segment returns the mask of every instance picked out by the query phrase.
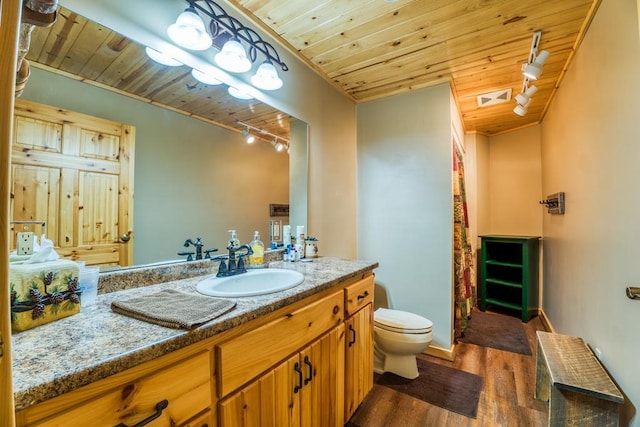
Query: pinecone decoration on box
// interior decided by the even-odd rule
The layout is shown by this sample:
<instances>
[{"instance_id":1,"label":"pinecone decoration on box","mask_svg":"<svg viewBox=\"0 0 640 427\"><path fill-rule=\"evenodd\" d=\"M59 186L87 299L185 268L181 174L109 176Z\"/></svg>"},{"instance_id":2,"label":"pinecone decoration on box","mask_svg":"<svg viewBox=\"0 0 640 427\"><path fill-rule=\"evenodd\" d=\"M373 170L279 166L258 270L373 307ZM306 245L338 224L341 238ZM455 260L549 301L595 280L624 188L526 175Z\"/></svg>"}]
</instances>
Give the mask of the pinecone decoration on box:
<instances>
[{"instance_id":1,"label":"pinecone decoration on box","mask_svg":"<svg viewBox=\"0 0 640 427\"><path fill-rule=\"evenodd\" d=\"M39 290L34 284L33 286L29 291L30 298L32 302L32 303L36 304L40 303L43 298L43 297Z\"/></svg>"},{"instance_id":2,"label":"pinecone decoration on box","mask_svg":"<svg viewBox=\"0 0 640 427\"><path fill-rule=\"evenodd\" d=\"M73 293L69 296L69 300L72 302L77 304L80 303L80 299L78 295L79 294Z\"/></svg>"},{"instance_id":3,"label":"pinecone decoration on box","mask_svg":"<svg viewBox=\"0 0 640 427\"><path fill-rule=\"evenodd\" d=\"M32 312L32 319L35 320L39 318L44 317L44 313L45 305L42 303L37 303L33 309Z\"/></svg>"},{"instance_id":4,"label":"pinecone decoration on box","mask_svg":"<svg viewBox=\"0 0 640 427\"><path fill-rule=\"evenodd\" d=\"M64 300L64 294L59 292L55 292L50 295L50 300L51 304L61 304Z\"/></svg>"},{"instance_id":5,"label":"pinecone decoration on box","mask_svg":"<svg viewBox=\"0 0 640 427\"><path fill-rule=\"evenodd\" d=\"M68 291L73 292L77 291L78 289L78 277L70 277L69 281L67 282L68 290Z\"/></svg>"}]
</instances>

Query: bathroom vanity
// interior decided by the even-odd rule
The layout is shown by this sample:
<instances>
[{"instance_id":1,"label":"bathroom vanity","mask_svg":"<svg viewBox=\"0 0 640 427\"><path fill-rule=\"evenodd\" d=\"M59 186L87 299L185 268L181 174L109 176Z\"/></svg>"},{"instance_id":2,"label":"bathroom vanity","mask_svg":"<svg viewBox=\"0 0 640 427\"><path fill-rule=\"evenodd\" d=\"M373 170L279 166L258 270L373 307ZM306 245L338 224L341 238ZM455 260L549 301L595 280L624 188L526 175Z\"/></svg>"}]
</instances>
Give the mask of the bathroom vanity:
<instances>
[{"instance_id":1,"label":"bathroom vanity","mask_svg":"<svg viewBox=\"0 0 640 427\"><path fill-rule=\"evenodd\" d=\"M90 425L127 426L227 426L342 425L349 419L373 384L373 339L372 332L373 272L377 262L321 258L309 263L271 263L279 268L295 269L306 276L303 283L289 290L260 296L238 298L235 309L191 331L166 328L117 314L109 309L113 300L147 295L168 288L195 293L196 284L207 276L199 276L101 294L94 305L84 308L81 313L13 336L14 391L18 426L83 426Z\"/></svg>"}]
</instances>

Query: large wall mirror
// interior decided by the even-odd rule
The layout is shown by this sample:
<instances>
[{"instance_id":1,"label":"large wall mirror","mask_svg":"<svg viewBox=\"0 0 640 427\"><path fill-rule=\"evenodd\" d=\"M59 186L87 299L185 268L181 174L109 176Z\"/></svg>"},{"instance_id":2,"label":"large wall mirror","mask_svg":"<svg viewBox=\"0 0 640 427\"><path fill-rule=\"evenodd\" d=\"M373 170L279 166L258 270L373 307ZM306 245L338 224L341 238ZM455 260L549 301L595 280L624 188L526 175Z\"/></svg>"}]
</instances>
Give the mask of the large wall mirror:
<instances>
[{"instance_id":1,"label":"large wall mirror","mask_svg":"<svg viewBox=\"0 0 640 427\"><path fill-rule=\"evenodd\" d=\"M224 87L204 85L192 78L189 67L168 67L155 63L145 55L143 46L131 35L115 27L117 11L110 15L108 27L95 17L89 19L73 9L74 2L61 2L58 20L51 28L35 28L28 57L31 64L31 74L21 98L135 126L133 263L137 265L184 259L176 253L187 250L183 246L186 239L199 237L204 241L205 249L216 248L224 254L230 228L236 230L242 243L249 242L258 230L263 241L268 246L271 233L270 220L281 220L281 224L307 225L307 156L308 124L257 100L241 101L231 98ZM265 130L255 143L248 145L241 132L243 128L238 122L251 124L253 130ZM290 204L290 217L272 216L270 204ZM273 134L289 142L289 153L275 151ZM123 20L125 30L133 25Z\"/></svg>"}]
</instances>

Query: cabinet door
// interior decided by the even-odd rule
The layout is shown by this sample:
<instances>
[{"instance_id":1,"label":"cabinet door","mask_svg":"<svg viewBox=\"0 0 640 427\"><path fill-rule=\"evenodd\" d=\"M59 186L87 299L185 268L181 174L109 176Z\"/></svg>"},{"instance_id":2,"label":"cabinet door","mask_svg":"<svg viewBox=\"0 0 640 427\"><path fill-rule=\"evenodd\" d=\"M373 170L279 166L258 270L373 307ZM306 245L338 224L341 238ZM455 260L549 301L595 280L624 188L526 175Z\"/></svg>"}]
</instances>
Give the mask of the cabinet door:
<instances>
[{"instance_id":1,"label":"cabinet door","mask_svg":"<svg viewBox=\"0 0 640 427\"><path fill-rule=\"evenodd\" d=\"M151 427L182 425L198 414L211 407L212 397L211 391L210 352L203 352L188 359L167 367L162 368L157 372L117 386L97 397L67 410L62 402L56 415L37 422L25 421L25 425L47 427L61 426L68 427L105 426L124 426L145 425ZM107 382L103 387L110 388Z\"/></svg>"},{"instance_id":2,"label":"cabinet door","mask_svg":"<svg viewBox=\"0 0 640 427\"><path fill-rule=\"evenodd\" d=\"M297 353L254 382L229 396L219 403L220 427L250 427L255 426L268 427L299 426L300 400L300 385L302 381L302 370L300 364L300 357Z\"/></svg>"},{"instance_id":3,"label":"cabinet door","mask_svg":"<svg viewBox=\"0 0 640 427\"><path fill-rule=\"evenodd\" d=\"M303 374L303 386L301 392L301 426L339 426L344 425L344 325L340 325L317 341L300 352Z\"/></svg>"},{"instance_id":4,"label":"cabinet door","mask_svg":"<svg viewBox=\"0 0 640 427\"><path fill-rule=\"evenodd\" d=\"M45 231L61 256L85 261L89 264L120 265L125 266L131 264L133 255L133 239L120 240L122 235L131 235L133 224L133 160L135 128L106 120L22 100L16 102L12 151L12 176L10 205L11 221L36 221L45 223L45 230L35 227L31 228L37 235ZM15 224L12 231L22 231L22 225ZM11 233L11 247L15 247L15 233Z\"/></svg>"},{"instance_id":5,"label":"cabinet door","mask_svg":"<svg viewBox=\"0 0 640 427\"><path fill-rule=\"evenodd\" d=\"M372 305L368 304L351 317L347 319L346 323L345 338L346 353L345 368L345 420L349 420L364 398L373 386L373 348Z\"/></svg>"},{"instance_id":6,"label":"cabinet door","mask_svg":"<svg viewBox=\"0 0 640 427\"><path fill-rule=\"evenodd\" d=\"M219 403L220 427L249 427L258 426L262 427L313 426L338 426L344 424L344 325L339 325L321 338L247 386L229 396Z\"/></svg>"}]
</instances>

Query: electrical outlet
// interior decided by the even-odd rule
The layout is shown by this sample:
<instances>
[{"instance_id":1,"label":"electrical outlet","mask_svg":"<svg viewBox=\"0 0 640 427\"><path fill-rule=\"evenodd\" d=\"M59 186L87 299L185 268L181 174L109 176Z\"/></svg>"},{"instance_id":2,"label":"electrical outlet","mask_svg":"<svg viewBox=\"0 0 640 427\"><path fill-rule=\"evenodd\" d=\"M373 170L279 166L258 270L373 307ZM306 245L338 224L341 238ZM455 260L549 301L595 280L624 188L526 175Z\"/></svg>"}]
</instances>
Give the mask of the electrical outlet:
<instances>
[{"instance_id":1,"label":"electrical outlet","mask_svg":"<svg viewBox=\"0 0 640 427\"><path fill-rule=\"evenodd\" d=\"M17 255L29 255L33 254L33 244L34 232L17 232Z\"/></svg>"}]
</instances>

